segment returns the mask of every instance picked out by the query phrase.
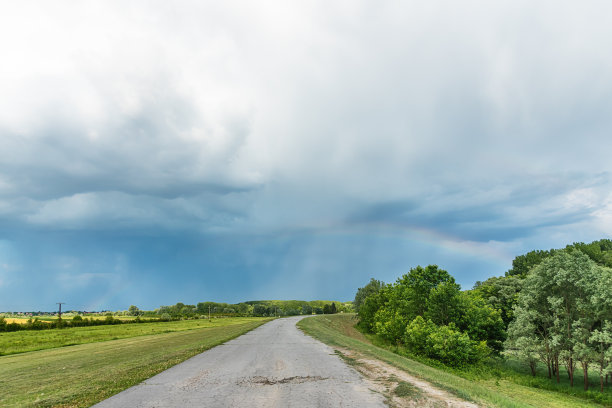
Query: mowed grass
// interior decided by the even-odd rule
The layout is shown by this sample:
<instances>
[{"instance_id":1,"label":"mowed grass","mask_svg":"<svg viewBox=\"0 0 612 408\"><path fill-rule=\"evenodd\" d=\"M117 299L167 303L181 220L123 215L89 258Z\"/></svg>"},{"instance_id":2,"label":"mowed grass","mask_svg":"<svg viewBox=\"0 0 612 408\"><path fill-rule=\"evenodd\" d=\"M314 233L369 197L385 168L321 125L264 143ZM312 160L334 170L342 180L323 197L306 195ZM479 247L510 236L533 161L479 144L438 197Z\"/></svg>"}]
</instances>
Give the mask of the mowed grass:
<instances>
[{"instance_id":1,"label":"mowed grass","mask_svg":"<svg viewBox=\"0 0 612 408\"><path fill-rule=\"evenodd\" d=\"M34 330L0 333L0 356L38 350L48 349L66 346L134 337L139 336L215 327L251 322L255 318L221 318L223 319L201 320L192 320L146 323L137 323L80 327L56 329Z\"/></svg>"},{"instance_id":2,"label":"mowed grass","mask_svg":"<svg viewBox=\"0 0 612 408\"><path fill-rule=\"evenodd\" d=\"M354 315L346 315L319 316L301 320L298 325L303 331L329 345L351 349L368 357L378 359L451 392L460 397L486 407L502 407L506 408L539 407L561 408L580 407L599 407L603 406L582 399L548 390L539 389L496 378L484 381L464 378L442 369L436 368L394 353L386 349L372 344L369 338L354 328L356 321Z\"/></svg>"},{"instance_id":3,"label":"mowed grass","mask_svg":"<svg viewBox=\"0 0 612 408\"><path fill-rule=\"evenodd\" d=\"M109 397L197 354L247 332L272 319L256 318L242 319L225 319L227 324L168 333L134 337L117 340L85 344L24 353L0 357L0 407L87 407Z\"/></svg>"}]
</instances>

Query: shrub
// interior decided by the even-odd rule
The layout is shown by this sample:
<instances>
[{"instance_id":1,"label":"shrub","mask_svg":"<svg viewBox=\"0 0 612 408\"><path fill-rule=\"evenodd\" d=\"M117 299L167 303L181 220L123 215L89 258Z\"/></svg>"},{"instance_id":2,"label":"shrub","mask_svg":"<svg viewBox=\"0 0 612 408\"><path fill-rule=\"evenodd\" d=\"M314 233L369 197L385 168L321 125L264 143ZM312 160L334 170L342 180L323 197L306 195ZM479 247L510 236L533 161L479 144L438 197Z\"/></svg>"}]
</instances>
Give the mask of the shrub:
<instances>
[{"instance_id":1,"label":"shrub","mask_svg":"<svg viewBox=\"0 0 612 408\"><path fill-rule=\"evenodd\" d=\"M426 321L421 316L417 316L406 328L404 336L404 343L410 350L416 354L423 355L427 355L427 340L429 336L436 328L434 324L430 320Z\"/></svg>"},{"instance_id":2,"label":"shrub","mask_svg":"<svg viewBox=\"0 0 612 408\"><path fill-rule=\"evenodd\" d=\"M428 336L426 344L428 357L436 359L447 365L456 367L478 362L485 358L490 353L485 341L477 342L471 340L467 334L463 333L456 329L455 325L452 323L448 325L436 327Z\"/></svg>"},{"instance_id":3,"label":"shrub","mask_svg":"<svg viewBox=\"0 0 612 408\"><path fill-rule=\"evenodd\" d=\"M403 339L407 325L406 318L396 310L390 310L384 307L377 311L374 317L375 324L374 329L375 333L388 340L394 342L400 341Z\"/></svg>"}]
</instances>

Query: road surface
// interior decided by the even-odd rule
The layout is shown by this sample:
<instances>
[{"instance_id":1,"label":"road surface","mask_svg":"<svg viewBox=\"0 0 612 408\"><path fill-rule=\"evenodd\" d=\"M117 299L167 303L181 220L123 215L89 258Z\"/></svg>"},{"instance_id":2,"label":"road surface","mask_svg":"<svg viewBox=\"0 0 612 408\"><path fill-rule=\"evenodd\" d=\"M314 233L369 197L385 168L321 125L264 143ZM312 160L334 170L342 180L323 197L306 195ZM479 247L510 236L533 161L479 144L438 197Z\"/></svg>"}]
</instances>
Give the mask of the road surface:
<instances>
[{"instance_id":1,"label":"road surface","mask_svg":"<svg viewBox=\"0 0 612 408\"><path fill-rule=\"evenodd\" d=\"M303 334L294 324L303 317L291 317L271 321L246 334L198 355L159 374L96 405L95 408L128 407L291 407L301 408L312 407L385 407L383 396L370 390L371 384L341 360L330 347Z\"/></svg>"}]
</instances>

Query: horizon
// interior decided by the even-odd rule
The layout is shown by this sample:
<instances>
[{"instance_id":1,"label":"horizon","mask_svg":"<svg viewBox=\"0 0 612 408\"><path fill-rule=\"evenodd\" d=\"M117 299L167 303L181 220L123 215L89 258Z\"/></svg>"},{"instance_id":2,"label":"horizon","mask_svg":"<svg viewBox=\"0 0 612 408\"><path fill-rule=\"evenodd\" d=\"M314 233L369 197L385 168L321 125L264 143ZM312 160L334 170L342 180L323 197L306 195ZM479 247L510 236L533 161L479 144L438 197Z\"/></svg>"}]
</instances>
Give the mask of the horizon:
<instances>
[{"instance_id":1,"label":"horizon","mask_svg":"<svg viewBox=\"0 0 612 408\"><path fill-rule=\"evenodd\" d=\"M289 4L273 1L253 5L230 1L219 4L108 1L89 3L59 2L49 4L8 3L0 14L0 45L4 62L0 74L0 310L44 310L61 300L80 310L117 310L132 304L147 310L180 302L191 304L205 300L234 303L241 299L349 299L372 278L390 283L418 265L436 264L452 274L465 291L486 278L505 274L516 255L611 237L612 225L612 60L607 39L612 38L608 2L538 4L522 1L492 3L477 1L454 5L442 1L391 3L350 2Z\"/></svg>"}]
</instances>

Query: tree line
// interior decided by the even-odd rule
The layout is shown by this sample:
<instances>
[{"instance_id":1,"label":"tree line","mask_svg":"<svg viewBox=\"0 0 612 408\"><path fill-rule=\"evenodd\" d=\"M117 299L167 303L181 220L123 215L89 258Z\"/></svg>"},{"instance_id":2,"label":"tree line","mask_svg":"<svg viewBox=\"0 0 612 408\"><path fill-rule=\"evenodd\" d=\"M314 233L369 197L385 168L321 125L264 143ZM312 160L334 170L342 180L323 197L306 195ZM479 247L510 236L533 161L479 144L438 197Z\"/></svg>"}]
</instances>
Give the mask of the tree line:
<instances>
[{"instance_id":1,"label":"tree line","mask_svg":"<svg viewBox=\"0 0 612 408\"><path fill-rule=\"evenodd\" d=\"M612 264L612 240L599 240L589 244L575 243L564 248L530 252L516 257L505 276L491 278L484 282L477 282L472 290L462 291L451 275L435 265L414 268L390 285L374 279L356 292L354 307L360 319L358 324L362 329L407 349L412 354L434 359L450 366L465 366L483 361L489 356L514 355L526 363L535 377L537 364L543 364L547 369L548 377L559 382L563 367L573 387L575 369L578 364L582 370L585 390L589 387L588 376L589 369L596 368L599 374L601 392L612 373Z\"/></svg>"},{"instance_id":2,"label":"tree line","mask_svg":"<svg viewBox=\"0 0 612 408\"><path fill-rule=\"evenodd\" d=\"M0 315L0 332L5 332L25 330L39 330L59 328L140 323L162 322L185 319L198 319L210 317L269 317L320 314L332 314L340 312L349 312L353 310L351 302L345 303L317 300L313 301L283 300L263 300L233 304L214 302L200 302L196 305L190 305L179 302L174 305L160 307L152 311L142 310L135 305L131 305L128 310L106 314L104 319L87 318L78 314L68 319L59 319L52 322L42 321L35 317L31 318L25 323L8 322ZM135 319L126 320L116 319L114 315L129 316L135 316Z\"/></svg>"}]
</instances>

